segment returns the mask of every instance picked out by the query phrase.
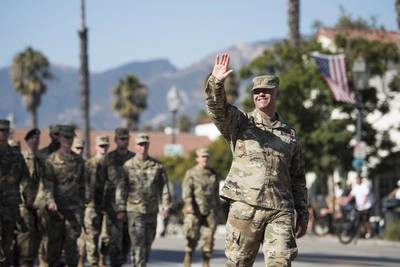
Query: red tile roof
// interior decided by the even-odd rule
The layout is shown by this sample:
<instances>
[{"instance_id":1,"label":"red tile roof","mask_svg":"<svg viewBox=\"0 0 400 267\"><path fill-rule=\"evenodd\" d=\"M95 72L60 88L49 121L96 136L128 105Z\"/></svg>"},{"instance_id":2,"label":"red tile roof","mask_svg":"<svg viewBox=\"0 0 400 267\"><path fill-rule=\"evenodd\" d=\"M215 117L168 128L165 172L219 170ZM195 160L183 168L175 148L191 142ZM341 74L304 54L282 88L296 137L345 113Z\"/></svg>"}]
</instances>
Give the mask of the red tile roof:
<instances>
[{"instance_id":1,"label":"red tile roof","mask_svg":"<svg viewBox=\"0 0 400 267\"><path fill-rule=\"evenodd\" d=\"M177 144L182 144L184 152L184 156L187 157L191 151L198 149L198 148L207 147L211 142L209 138L204 136L196 136L191 134L185 133L177 134L176 139ZM151 143L149 152L151 156L158 158L163 155L164 151L164 146L171 142L171 136L160 132L150 132L149 135ZM110 150L114 149L115 145L113 141L114 135L114 131L91 131L91 154L94 154L95 148L95 137L98 135L109 135L111 143L110 146ZM28 129L15 129L10 137L11 138L21 142L22 150L28 149L27 148L24 137ZM47 146L50 142L50 138L47 129L41 129L41 141L40 148ZM134 150L134 133L132 133L129 148L130 150ZM76 130L77 136L82 137L82 132Z\"/></svg>"},{"instance_id":2,"label":"red tile roof","mask_svg":"<svg viewBox=\"0 0 400 267\"><path fill-rule=\"evenodd\" d=\"M363 38L372 41L379 41L397 44L395 45L400 46L400 34L394 31L372 30L366 30L335 28L321 28L317 34L317 37L321 35L329 38L333 40L337 34L341 34L351 38Z\"/></svg>"}]
</instances>

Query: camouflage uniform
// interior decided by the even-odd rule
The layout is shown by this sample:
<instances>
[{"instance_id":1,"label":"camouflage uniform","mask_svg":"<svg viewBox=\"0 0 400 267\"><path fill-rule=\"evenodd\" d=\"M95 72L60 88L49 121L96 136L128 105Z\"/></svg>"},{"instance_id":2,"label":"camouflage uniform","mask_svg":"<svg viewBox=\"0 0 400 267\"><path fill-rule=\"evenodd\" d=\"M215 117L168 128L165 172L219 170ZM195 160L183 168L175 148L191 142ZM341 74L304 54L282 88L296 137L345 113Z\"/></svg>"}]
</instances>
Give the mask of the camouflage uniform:
<instances>
[{"instance_id":1,"label":"camouflage uniform","mask_svg":"<svg viewBox=\"0 0 400 267\"><path fill-rule=\"evenodd\" d=\"M89 262L93 267L99 264L99 250L98 246L100 233L102 228L103 218L103 214L101 210L101 205L102 198L100 186L104 183L104 178L105 158L101 158L94 156L85 162L85 180L86 188L85 192L86 196L86 205L84 218L85 232L85 243L87 258ZM106 142L101 138L96 139L96 144L108 144L108 136Z\"/></svg>"},{"instance_id":2,"label":"camouflage uniform","mask_svg":"<svg viewBox=\"0 0 400 267\"><path fill-rule=\"evenodd\" d=\"M83 224L83 213L85 193L84 174L84 162L82 158L71 151L71 154L63 155L57 151L49 156L46 161L46 167L48 171L48 178L52 183L51 187L53 196L58 208L58 212L50 212L49 221L49 225L47 233L48 237L47 259L49 266L56 266L59 262L64 247L65 251L65 260L67 265L72 266L77 266L78 256L77 240L80 235ZM66 136L74 136L74 127L67 125L61 125L59 130L61 135Z\"/></svg>"},{"instance_id":3,"label":"camouflage uniform","mask_svg":"<svg viewBox=\"0 0 400 267\"><path fill-rule=\"evenodd\" d=\"M36 257L38 251L38 247L42 238L42 234L45 230L45 209L47 201L48 193L45 189L43 181L45 174L45 159L38 155L27 151L23 153L24 158L29 170L31 183L33 184L33 193L36 197L33 205L34 209L27 209L24 203L20 204L20 208L21 219L17 224L17 243L19 258L27 265L32 265Z\"/></svg>"},{"instance_id":4,"label":"camouflage uniform","mask_svg":"<svg viewBox=\"0 0 400 267\"><path fill-rule=\"evenodd\" d=\"M154 240L156 232L158 207L161 201L164 209L168 209L171 201L170 193L168 185L168 181L164 167L155 159L148 157L143 161L136 156L127 161L123 166L125 173L125 178L124 183L120 185L125 190L123 195L127 196L126 207L128 219L129 230L129 234L132 246L132 251L134 258L134 266L139 267L144 267L148 261L152 244ZM136 135L136 143L149 142L148 136L143 134Z\"/></svg>"},{"instance_id":5,"label":"camouflage uniform","mask_svg":"<svg viewBox=\"0 0 400 267\"><path fill-rule=\"evenodd\" d=\"M33 189L30 183L29 172L23 157L19 151L8 146L4 149L0 149L0 200L1 214L0 221L1 231L2 251L5 257L3 265L6 266L14 265L13 259L14 253L13 248L13 244L15 240L14 231L19 216L19 205L21 202L21 196L28 208L32 208L34 197ZM9 120L0 120L0 129L2 130L9 131Z\"/></svg>"},{"instance_id":6,"label":"camouflage uniform","mask_svg":"<svg viewBox=\"0 0 400 267\"><path fill-rule=\"evenodd\" d=\"M300 145L295 130L285 123L278 113L276 121L271 121L264 117L257 109L250 113L246 113L227 103L223 83L212 75L208 80L205 92L208 111L209 115L230 146L233 156L232 165L221 192L222 197L232 202L227 222L226 255L228 259L227 266L252 266L260 245L262 242L266 265L271 266L290 266L290 262L297 256L297 250L294 233L294 209L299 214L298 218L306 224L308 219L307 210L307 191L305 185L304 165ZM253 88L278 88L280 79L275 76L260 76L255 78Z\"/></svg>"},{"instance_id":7,"label":"camouflage uniform","mask_svg":"<svg viewBox=\"0 0 400 267\"><path fill-rule=\"evenodd\" d=\"M118 150L115 150L108 153L105 163L105 169L106 171L104 185L100 187L103 188L103 207L106 213L107 232L110 237L109 240L109 244L102 244L108 247L110 258L111 266L119 266L123 264L125 260L125 256L123 246L123 236L127 235L124 231L124 223L116 218L117 212L123 212L126 210L123 206L123 198L122 193L118 185L122 179L123 175L122 167L124 163L135 155L133 152L129 151L125 154L120 154ZM129 130L125 128L117 128L114 134L118 137L129 137Z\"/></svg>"},{"instance_id":8,"label":"camouflage uniform","mask_svg":"<svg viewBox=\"0 0 400 267\"><path fill-rule=\"evenodd\" d=\"M183 212L184 210L184 233L186 237L186 241L185 252L192 254L196 247L201 236L204 243L202 249L204 258L209 258L212 256L214 241L214 235L217 225L217 218L216 214L219 206L219 185L216 173L212 169L207 167L204 169L197 165L196 166L188 170L185 175L182 185L182 196L184 203ZM193 212L188 212L188 208L192 208Z\"/></svg>"},{"instance_id":9,"label":"camouflage uniform","mask_svg":"<svg viewBox=\"0 0 400 267\"><path fill-rule=\"evenodd\" d=\"M45 208L43 211L42 209L39 215L40 217L39 221L40 220L41 221L43 230L41 234L42 234L41 241L39 245L39 264L47 265L46 264L46 258L48 242L47 231L45 230L49 228L47 226L49 219L49 214ZM58 141L56 140L52 140L52 142L47 146L39 150L38 156L39 156L45 159L46 158L59 149L60 145ZM49 130L49 134L52 135L58 135L59 133L59 125L50 125Z\"/></svg>"}]
</instances>

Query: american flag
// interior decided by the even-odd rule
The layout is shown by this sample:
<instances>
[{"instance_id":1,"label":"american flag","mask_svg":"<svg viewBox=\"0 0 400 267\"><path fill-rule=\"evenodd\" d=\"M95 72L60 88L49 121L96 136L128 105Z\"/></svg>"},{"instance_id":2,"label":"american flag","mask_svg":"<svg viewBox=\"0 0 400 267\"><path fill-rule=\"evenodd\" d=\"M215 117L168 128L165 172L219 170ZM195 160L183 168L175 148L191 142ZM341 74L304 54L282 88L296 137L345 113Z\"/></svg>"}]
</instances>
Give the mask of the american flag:
<instances>
[{"instance_id":1,"label":"american flag","mask_svg":"<svg viewBox=\"0 0 400 267\"><path fill-rule=\"evenodd\" d=\"M319 70L321 75L328 85L331 90L336 101L340 101L350 103L355 103L354 95L350 91L346 75L345 54L333 55L326 55L315 52L312 55Z\"/></svg>"}]
</instances>

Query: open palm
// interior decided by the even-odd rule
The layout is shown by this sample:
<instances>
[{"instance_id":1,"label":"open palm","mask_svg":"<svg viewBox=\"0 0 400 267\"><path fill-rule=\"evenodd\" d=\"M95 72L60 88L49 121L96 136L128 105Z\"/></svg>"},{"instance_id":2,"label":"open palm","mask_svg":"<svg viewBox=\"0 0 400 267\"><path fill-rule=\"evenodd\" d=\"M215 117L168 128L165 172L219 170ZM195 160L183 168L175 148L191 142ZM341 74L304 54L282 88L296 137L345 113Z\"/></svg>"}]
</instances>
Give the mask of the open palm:
<instances>
[{"instance_id":1,"label":"open palm","mask_svg":"<svg viewBox=\"0 0 400 267\"><path fill-rule=\"evenodd\" d=\"M228 54L224 53L224 54L216 56L215 63L213 68L212 75L218 79L219 80L224 80L232 71L233 70L229 70L229 65L230 57Z\"/></svg>"}]
</instances>

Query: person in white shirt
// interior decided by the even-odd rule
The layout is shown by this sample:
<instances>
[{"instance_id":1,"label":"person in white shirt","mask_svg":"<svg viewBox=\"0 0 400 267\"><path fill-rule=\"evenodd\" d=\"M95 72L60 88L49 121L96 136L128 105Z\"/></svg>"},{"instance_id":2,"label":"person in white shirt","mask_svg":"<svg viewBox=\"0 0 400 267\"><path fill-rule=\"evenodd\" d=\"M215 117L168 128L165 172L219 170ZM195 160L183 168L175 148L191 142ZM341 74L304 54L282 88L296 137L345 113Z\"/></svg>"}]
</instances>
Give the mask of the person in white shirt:
<instances>
[{"instance_id":1,"label":"person in white shirt","mask_svg":"<svg viewBox=\"0 0 400 267\"><path fill-rule=\"evenodd\" d=\"M363 228L367 231L366 236L367 238L371 237L373 233L371 225L369 219L374 201L370 183L361 176L358 176L355 183L352 185L352 189L347 199L347 203L354 199L355 199L355 205L356 209L359 213L360 217L360 222Z\"/></svg>"}]
</instances>

